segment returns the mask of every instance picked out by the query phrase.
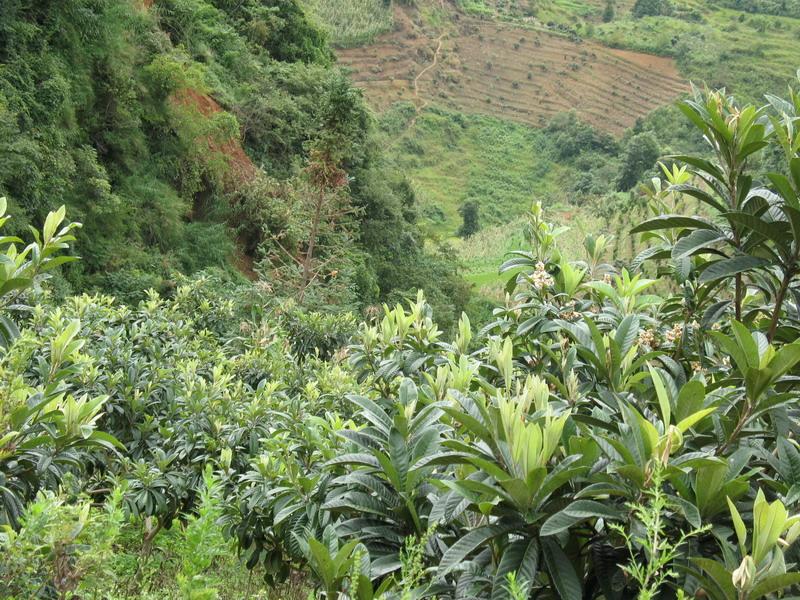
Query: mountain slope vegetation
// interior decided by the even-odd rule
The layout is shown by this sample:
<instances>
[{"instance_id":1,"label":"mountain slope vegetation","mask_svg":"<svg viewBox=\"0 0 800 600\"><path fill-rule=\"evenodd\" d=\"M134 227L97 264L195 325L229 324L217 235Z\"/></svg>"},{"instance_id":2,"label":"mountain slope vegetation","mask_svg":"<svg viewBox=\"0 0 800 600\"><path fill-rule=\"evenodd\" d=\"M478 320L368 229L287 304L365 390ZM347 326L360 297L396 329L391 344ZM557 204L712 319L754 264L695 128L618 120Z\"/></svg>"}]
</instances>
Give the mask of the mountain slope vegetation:
<instances>
[{"instance_id":1,"label":"mountain slope vegetation","mask_svg":"<svg viewBox=\"0 0 800 600\"><path fill-rule=\"evenodd\" d=\"M314 262L314 273L338 273L343 306L362 307L395 294L409 294L424 281L448 306L460 284L451 264L423 250L423 241L414 224L414 199L399 176L382 173L380 152L374 141L373 122L362 100L332 65L334 58L324 35L293 0L238 2L199 0L178 0L153 3L77 0L33 3L5 0L0 31L0 152L0 191L10 197L18 232L41 219L49 209L64 203L74 217L85 223L87 234L76 248L86 259L64 273L72 289L99 289L133 301L142 298L147 287L167 291L177 275L211 267L252 277L255 269L269 279L282 262ZM316 159L347 174L347 183L340 191L348 213L329 232L307 228L307 206L299 199ZM395 257L432 269L428 274L402 267ZM309 253L310 237L334 236L316 243L317 257ZM336 153L319 154L326 146ZM275 211L279 204L292 210ZM284 250L274 248L280 238Z\"/></svg>"},{"instance_id":2,"label":"mountain slope vegetation","mask_svg":"<svg viewBox=\"0 0 800 600\"><path fill-rule=\"evenodd\" d=\"M539 1L394 3L394 29L356 47L346 44L335 51L373 107L382 112L390 158L406 173L423 205L422 224L450 242L466 265L469 281L489 281L487 266L498 262L498 253L486 247L487 256L478 259L469 244L456 239L462 207L476 205L477 228L511 223L516 235L522 235L518 219L537 198L559 213L577 217L577 223L603 222L617 245L629 247L627 229L641 217L642 203L637 186L660 172L655 162L664 155L703 151L701 136L682 124L671 101L689 90L689 82L735 92L739 97L759 101L765 92L782 94L797 68L799 26L787 3L762 6L694 1L582 2ZM489 295L502 294L502 281L495 277ZM774 168L776 157L767 153L761 159Z\"/></svg>"},{"instance_id":3,"label":"mountain slope vegetation","mask_svg":"<svg viewBox=\"0 0 800 600\"><path fill-rule=\"evenodd\" d=\"M71 258L66 252L80 232L61 209L49 214L27 243L4 236L0 291L0 521L0 591L4 597L220 598L473 599L776 599L799 590L798 416L800 227L799 95L764 106L741 105L719 92L707 92L680 105L709 143L711 160L689 154L648 189L647 217L633 229L647 249L616 267L608 262L608 238L589 235L575 260L567 257L558 228L536 204L528 216L523 242L499 269L508 276L508 295L480 331L462 314L454 335L445 337L422 293L406 306L389 307L359 326L349 315L299 311L263 286L231 284L210 276L183 280L169 298L152 291L134 307L98 294L53 301L45 277ZM785 172L763 172L752 158L769 147L783 152ZM0 225L11 223L1 200Z\"/></svg>"},{"instance_id":4,"label":"mountain slope vegetation","mask_svg":"<svg viewBox=\"0 0 800 600\"><path fill-rule=\"evenodd\" d=\"M800 597L800 96L797 81L776 95L793 63L795 2L716 0L402 0L0 0L0 599L215 600L773 600ZM686 85L700 75L735 90ZM524 56L532 79L518 82L518 59ZM477 89L492 101L469 104Z\"/></svg>"}]
</instances>

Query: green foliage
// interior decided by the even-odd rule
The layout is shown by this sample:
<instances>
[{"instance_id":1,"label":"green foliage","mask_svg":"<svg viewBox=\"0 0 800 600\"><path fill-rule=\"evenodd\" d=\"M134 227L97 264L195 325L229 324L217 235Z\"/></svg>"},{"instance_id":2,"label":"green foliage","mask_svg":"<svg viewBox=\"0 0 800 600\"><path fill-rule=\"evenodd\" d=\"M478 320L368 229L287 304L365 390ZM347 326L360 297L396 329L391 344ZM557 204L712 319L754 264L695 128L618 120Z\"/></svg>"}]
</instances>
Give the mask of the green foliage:
<instances>
[{"instance_id":1,"label":"green foliage","mask_svg":"<svg viewBox=\"0 0 800 600\"><path fill-rule=\"evenodd\" d=\"M593 31L592 37L605 45L673 57L676 59L681 75L688 80L718 88L726 88L742 100L761 101L765 92L783 94L797 67L794 60L800 40L796 33L795 19L781 16L767 17L763 15L752 16L729 8L733 2L672 2L673 10L669 16L645 16L641 18L618 18L611 22L597 25ZM740 11L745 3L747 11L758 3L746 2L734 7ZM672 136L668 127L661 130L663 136ZM661 6L658 1L652 6Z\"/></svg>"},{"instance_id":2,"label":"green foliage","mask_svg":"<svg viewBox=\"0 0 800 600\"><path fill-rule=\"evenodd\" d=\"M342 307L360 307L420 284L379 272L389 266L381 256L383 237L397 239L419 235L404 216L400 198L386 183L368 112L358 92L332 67L333 56L324 33L307 17L297 0L245 1L169 0L154 7L138 2L106 3L83 0L31 4L14 0L6 4L0 31L0 195L7 194L21 211L14 233L24 231L26 222L39 222L51 208L64 204L87 228L76 250L86 258L63 272L73 289L109 292L132 305L145 298L149 288L169 295L179 275L217 267L236 279L237 269L252 277L254 262L274 255L266 243L289 232L286 243L317 237L317 267L336 254L326 273L341 272L341 278L318 277L313 280L331 288L309 304L321 306L340 296ZM353 208L335 234L297 235L313 229L307 208L308 167L318 164L322 150L353 184L342 188L331 209ZM275 289L291 296L293 273L278 261L260 270L279 270ZM448 297L453 292L444 285L431 293ZM427 285L434 288L437 278L427 278ZM305 249L289 249L294 258ZM306 287L310 275L300 276Z\"/></svg>"},{"instance_id":3,"label":"green foliage","mask_svg":"<svg viewBox=\"0 0 800 600\"><path fill-rule=\"evenodd\" d=\"M751 105L740 108L721 92L709 92L703 96L698 92L693 100L682 104L682 110L704 134L714 150L714 160L677 156L707 188L689 183L685 169L665 171L672 186L664 190L656 186L653 197L660 211L668 195L676 191L696 198L721 219L715 222L702 217L674 217L661 215L644 223L633 230L659 232L647 235L659 240L659 245L647 251L647 257L670 256L678 280L693 285L697 310L706 308L722 284L734 280L733 310L737 319L752 321L765 314L770 323L766 337L771 341L778 332L778 323L787 292L799 268L794 227L798 183L780 174L767 175L776 190L755 186L748 169L751 156L767 146L771 129L785 150L790 172L797 172L794 148L798 145L793 126L776 117L770 122L762 111ZM749 281L755 281L764 294L765 305L753 310L745 307L746 287Z\"/></svg>"},{"instance_id":4,"label":"green foliage","mask_svg":"<svg viewBox=\"0 0 800 600\"><path fill-rule=\"evenodd\" d=\"M19 300L20 295L26 290L50 276L46 273L63 264L76 260L74 256L58 255L59 252L69 248L69 242L76 240L70 231L82 226L78 223L70 223L60 229L66 212L63 206L58 211L49 213L42 232L33 229L34 241L22 250L17 250L17 244L23 241L15 236L0 236L0 252L2 268L0 272L0 308L4 311L20 311L26 308ZM19 334L19 330L11 317L6 314L0 314L0 348L7 348ZM7 199L0 196L0 229L8 222L11 217L6 215Z\"/></svg>"},{"instance_id":5,"label":"green foliage","mask_svg":"<svg viewBox=\"0 0 800 600\"><path fill-rule=\"evenodd\" d=\"M0 38L3 74L0 78L1 103L16 124L7 145L15 165L0 181L0 185L25 211L27 219L40 220L50 207L64 204L87 225L86 247L80 250L90 258L80 268L69 271L70 280L78 284L100 284L106 273L120 269L120 264L166 277L168 273L153 267L159 262L152 250L169 257L181 253L182 224L187 211L187 197L178 198L174 190L184 188L188 196L196 186L199 164L187 153L195 121L171 119L172 107L166 96L178 86L194 85L203 90L204 70L179 51L171 51L157 35L156 21L131 3L110 6L76 0L65 3L39 3L35 7L17 2L9 3ZM134 190L124 184L133 173L140 182ZM84 32L92 31L90 45L84 43ZM179 267L169 258L167 271Z\"/></svg>"},{"instance_id":6,"label":"green foliage","mask_svg":"<svg viewBox=\"0 0 800 600\"><path fill-rule=\"evenodd\" d=\"M614 141L610 136L600 133L589 125L578 120L577 116L573 111L556 116L548 123L546 130L553 138L552 142L557 156L561 159L567 159L574 158L584 152L595 150L606 150L614 148Z\"/></svg>"},{"instance_id":7,"label":"green foliage","mask_svg":"<svg viewBox=\"0 0 800 600\"><path fill-rule=\"evenodd\" d=\"M420 114L413 131L402 133L390 153L398 166L409 174L420 208L420 220L440 236L452 236L463 222L458 210L463 203L478 202L482 229L494 225L505 225L524 215L532 198L546 198L550 205L560 202L589 202L589 197L611 190L616 175L617 142L578 120L574 113L557 115L541 130L485 116L467 115L432 108ZM382 117L384 132L394 140L398 120L404 119L403 106L397 106ZM586 181L578 195L565 182Z\"/></svg>"},{"instance_id":8,"label":"green foliage","mask_svg":"<svg viewBox=\"0 0 800 600\"><path fill-rule=\"evenodd\" d=\"M401 577L399 585L401 590L400 600L411 600L425 591L430 585L426 583L425 562L426 547L436 531L434 525L422 536L418 538L411 536L406 539L405 546L401 552L400 558L401 562Z\"/></svg>"},{"instance_id":9,"label":"green foliage","mask_svg":"<svg viewBox=\"0 0 800 600\"><path fill-rule=\"evenodd\" d=\"M224 539L221 525L223 513L223 485L213 473L209 464L203 474L203 486L199 491L199 497L197 501L197 514L189 516L183 532L183 543L179 547L179 555L182 561L179 582L181 590L185 597L199 597L200 592L212 597L216 597L216 590L209 588L204 576L214 561L232 551L232 544Z\"/></svg>"},{"instance_id":10,"label":"green foliage","mask_svg":"<svg viewBox=\"0 0 800 600\"><path fill-rule=\"evenodd\" d=\"M663 16L670 15L673 11L671 0L636 0L636 1L632 9L632 15L637 18L641 18L647 16Z\"/></svg>"},{"instance_id":11,"label":"green foliage","mask_svg":"<svg viewBox=\"0 0 800 600\"><path fill-rule=\"evenodd\" d=\"M470 237L479 231L480 227L479 216L479 207L476 201L468 201L458 209L463 221L461 226L458 231L458 235L461 237Z\"/></svg>"},{"instance_id":12,"label":"green foliage","mask_svg":"<svg viewBox=\"0 0 800 600\"><path fill-rule=\"evenodd\" d=\"M607 0L603 12L602 17L602 21L606 23L613 21L615 17L615 9L614 0Z\"/></svg>"},{"instance_id":13,"label":"green foliage","mask_svg":"<svg viewBox=\"0 0 800 600\"><path fill-rule=\"evenodd\" d=\"M0 353L0 497L3 519L0 579L4 595L228 597L224 561L236 549L244 569L254 569L272 587L304 577L314 598L481 598L769 598L798 592L800 465L798 301L798 208L800 137L796 134L797 96L768 98L769 106L740 105L722 92L699 92L680 108L710 146L710 155L674 155L648 191L651 217L635 228L650 248L613 266L605 261L612 237L592 235L572 258L563 244L565 229L549 223L539 202L529 212L521 247L499 268L508 279L505 300L477 332L466 313L444 331L421 291L408 302L370 311L370 321L355 328L351 315L325 314L275 298L269 281L243 285L212 274L177 281L169 297L150 291L136 306L125 306L104 295L53 299L36 281L73 239L62 210L51 214L27 250L17 254L14 239L4 239L8 304L0 308L15 328ZM330 207L360 210L364 247L376 249L375 280L381 295L390 296L389 278L408 295L427 278L441 277L438 291L455 284L449 261L426 254L413 226L413 192L396 181L375 181L364 139L368 117L353 89L334 77L324 88L302 180L320 222L266 214L256 198L243 197L242 221L251 209L272 233L297 234L299 267L337 255ZM557 121L547 148L569 162L608 150L607 141L568 116ZM775 173L753 175L759 153L772 145L781 168ZM284 187L263 179L252 193L283 198ZM376 224L404 222L402 239L394 240ZM182 19L214 15L175 12Z\"/></svg>"},{"instance_id":14,"label":"green foliage","mask_svg":"<svg viewBox=\"0 0 800 600\"><path fill-rule=\"evenodd\" d=\"M546 223L535 208L530 227L531 250L512 257L503 268L514 273L508 289L516 293L485 330L480 348L463 355L470 342L467 327L454 344L442 344L420 301L405 311L387 309L382 323L365 331L353 362L381 396L378 404L361 397L355 420L364 419L365 427L349 435L354 447L330 465L348 464L347 491L336 489L332 497L371 515L369 533L358 534L347 516L341 534L364 541L380 567L371 570L377 582L391 562L378 551L376 533L388 544L393 527L417 528L413 514L435 518L440 557L434 543L424 559L436 573L437 592L446 597L458 588L478 597L506 597L509 572L533 593L555 593L562 597L657 597L667 592L668 580L685 593L717 594L713 586L752 585L756 571L763 577L752 589L759 594L790 588L796 581L779 566L794 559L775 558L775 566L741 567L729 551L730 528L724 497L740 502L757 498L753 519L768 521L759 490L762 477L753 457L787 447L782 438L795 424L770 420L771 410L786 416L797 391L793 383L797 349L789 338L768 340L769 319L751 319L746 326L732 318L735 290L716 288L716 308L701 310L695 323L691 296L671 295L663 280L681 276L677 270L662 270L656 280L625 270L598 281L584 279L598 268L598 239L586 243L590 259L585 265L566 262L557 248L558 229ZM393 452L383 451L385 434L418 414L420 402L432 413L442 411L430 457L403 458L400 434ZM387 490L370 497L359 486L393 480L401 470L434 485L440 491L422 513L416 500L404 526ZM669 170L670 194L692 193L686 170ZM652 221L672 228L697 224L697 218L661 215ZM794 521L775 519L775 531L788 531ZM416 489L397 480L391 491ZM737 112L746 131L748 110ZM702 160L683 157L687 163L707 165ZM781 308L782 324L793 318ZM687 566L687 557L697 557L696 566ZM367 521L357 524L366 533Z\"/></svg>"},{"instance_id":15,"label":"green foliage","mask_svg":"<svg viewBox=\"0 0 800 600\"><path fill-rule=\"evenodd\" d=\"M32 317L15 323L22 331L12 338L0 361L3 375L0 467L3 521L20 527L24 505L41 489L56 489L70 474L89 477L84 468L101 469L103 478L121 477L119 503L130 518L145 525L139 560L146 567L156 537L182 513L197 507L197 517L189 516L176 556L185 594L208 593L217 586L204 575L216 557L230 552L229 542L222 539L223 498L233 484L231 468L243 473L260 449L258 439L274 439L277 447L281 445L278 420L267 419L277 427L268 435L259 421L284 394L279 388L293 386L321 409L332 404L337 386L347 389L352 381L340 369L323 367L317 356L330 356L347 340L353 318L316 316L283 305L270 324L266 322L264 295L229 286L227 293L223 282L212 278L180 285L169 302L153 294L134 310L118 306L109 297L76 297L59 307L34 307ZM66 243L71 226L59 229L63 213L52 213L29 253L45 266ZM68 576L95 590L99 585L70 558L64 567L77 570ZM282 424L308 425L297 411L304 403L281 415ZM224 465L227 482L224 487L209 469L211 465ZM89 494L97 494L104 484L86 479ZM36 585L49 585L46 563ZM315 335L302 334L302 327L326 327ZM25 266L26 282L30 284L35 272ZM341 322L342 334L327 330ZM157 383L150 373L158 374L167 385ZM306 462L298 455L298 470ZM316 370L321 378L306 376Z\"/></svg>"},{"instance_id":16,"label":"green foliage","mask_svg":"<svg viewBox=\"0 0 800 600\"><path fill-rule=\"evenodd\" d=\"M694 530L683 534L675 542L663 539L666 531L665 519L670 509L675 510L663 490L664 476L661 464L654 468L652 480L652 487L646 491L646 503L631 505L635 517L641 525L644 536L635 538L619 525L613 526L625 540L628 549L631 555L631 562L624 569L639 586L638 600L648 600L658 597L661 590L665 588L668 581L673 580L680 575L673 569L673 564L681 555L690 539L706 532L707 528ZM646 559L641 563L637 562L637 556L643 551Z\"/></svg>"},{"instance_id":17,"label":"green foliage","mask_svg":"<svg viewBox=\"0 0 800 600\"><path fill-rule=\"evenodd\" d=\"M741 553L744 557L738 567L730 573L726 564L703 558L697 558L692 561L704 574L700 578L712 593L709 597L718 598L737 597L751 599L764 598L800 583L800 574L786 572L784 553L796 540L798 535L800 516L789 517L785 507L779 499L770 504L759 489L753 507L753 529L752 554L747 553L747 529L733 501L728 499L729 506Z\"/></svg>"},{"instance_id":18,"label":"green foliage","mask_svg":"<svg viewBox=\"0 0 800 600\"><path fill-rule=\"evenodd\" d=\"M81 349L84 342L76 337L81 325L78 319L67 320L58 315L52 321L53 328L48 340L47 356L39 357L37 368L42 382L38 387L29 386L21 376L21 369L30 357L29 338L21 334L12 312L28 309L19 298L22 293L39 282L50 270L75 258L57 253L69 248L69 242L74 240L71 231L80 225L73 222L61 228L65 212L63 208L48 214L42 231L32 230L35 241L18 253L16 246L20 238L5 236L0 241L4 247L0 307L1 344L0 369L5 376L0 399L0 525L17 525L26 502L32 500L41 489L55 489L62 477L81 462L88 450L104 448L113 450L121 444L111 436L97 429L96 425L107 396L83 394L76 398L70 391L69 383L81 369ZM0 197L0 227L10 218L5 216L5 199Z\"/></svg>"},{"instance_id":19,"label":"green foliage","mask_svg":"<svg viewBox=\"0 0 800 600\"><path fill-rule=\"evenodd\" d=\"M623 153L621 170L616 183L618 191L628 191L637 184L645 173L653 168L661 153L658 141L652 133L644 132L632 136L627 142Z\"/></svg>"},{"instance_id":20,"label":"green foliage","mask_svg":"<svg viewBox=\"0 0 800 600\"><path fill-rule=\"evenodd\" d=\"M795 0L724 0L723 5L727 7L752 13L759 13L792 17L796 18L800 17L800 4Z\"/></svg>"},{"instance_id":21,"label":"green foliage","mask_svg":"<svg viewBox=\"0 0 800 600\"><path fill-rule=\"evenodd\" d=\"M65 494L57 495L51 492L40 493L26 508L18 532L8 528L0 534L0 547L4 554L0 574L0 591L4 598L67 597L79 590L96 587L113 591L104 579L113 575L111 565L122 526L125 520L121 506L122 490L120 487L107 499L103 510L91 510L90 498L85 497L76 502Z\"/></svg>"}]
</instances>

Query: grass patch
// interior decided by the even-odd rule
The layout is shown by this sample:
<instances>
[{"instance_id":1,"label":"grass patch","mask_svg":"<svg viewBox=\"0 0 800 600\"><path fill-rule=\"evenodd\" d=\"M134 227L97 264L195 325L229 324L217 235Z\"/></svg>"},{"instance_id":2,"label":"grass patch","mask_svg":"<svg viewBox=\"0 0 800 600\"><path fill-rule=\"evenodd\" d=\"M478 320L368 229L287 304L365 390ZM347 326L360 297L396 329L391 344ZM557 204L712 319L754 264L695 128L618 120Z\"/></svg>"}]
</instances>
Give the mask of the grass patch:
<instances>
[{"instance_id":1,"label":"grass patch","mask_svg":"<svg viewBox=\"0 0 800 600\"><path fill-rule=\"evenodd\" d=\"M551 160L546 134L541 130L488 116L460 114L435 108L421 113L414 129L401 134L393 141L389 154L413 183L426 224L441 237L453 237L461 222L458 208L467 200L476 200L481 207L480 220L483 227L507 223L524 214L534 199L546 199L550 202L567 200L563 183L573 170ZM391 112L384 117L387 123L393 121Z\"/></svg>"},{"instance_id":2,"label":"grass patch","mask_svg":"<svg viewBox=\"0 0 800 600\"><path fill-rule=\"evenodd\" d=\"M603 232L623 236L632 223L627 211L616 220L616 209L610 209L608 217L601 217L598 205L619 202L611 196L589 192L575 193L571 188L583 176L591 173L599 188L607 191L616 168L617 158L587 149L592 144L587 138L580 142L581 152L573 158L558 158L564 136L571 137L587 133L583 128L574 132L565 124L570 119L559 119L561 130L553 123L545 130L487 116L463 114L433 107L419 115L413 128L406 129L413 115L413 107L399 103L382 115L381 124L387 138L387 159L406 175L414 188L423 227L437 239L449 241L464 268L464 275L484 297L502 300L507 275L500 276L497 270L509 251L526 247L523 233L528 209L538 199L546 208L549 220L571 228L558 242L568 256L583 256L583 239L592 232ZM466 201L476 201L479 206L480 231L467 239L455 237L462 221L458 210Z\"/></svg>"},{"instance_id":3,"label":"grass patch","mask_svg":"<svg viewBox=\"0 0 800 600\"><path fill-rule=\"evenodd\" d=\"M677 61L682 74L698 83L706 83L711 87L724 87L744 100L760 100L764 92L783 93L796 72L800 50L800 20L787 17L756 15L738 10L711 8L710 4L696 2L692 7L694 18L650 17L635 19L625 15L607 24L598 25L591 30L593 37L606 45L674 57Z\"/></svg>"},{"instance_id":4,"label":"grass patch","mask_svg":"<svg viewBox=\"0 0 800 600\"><path fill-rule=\"evenodd\" d=\"M303 4L316 21L327 31L333 44L342 47L355 46L371 42L378 34L391 30L393 24L393 19L391 5L387 5L383 0L303 0Z\"/></svg>"},{"instance_id":5,"label":"grass patch","mask_svg":"<svg viewBox=\"0 0 800 600\"><path fill-rule=\"evenodd\" d=\"M469 14L483 16L490 16L494 14L494 8L491 3L484 0L457 0L457 5L465 12Z\"/></svg>"}]
</instances>

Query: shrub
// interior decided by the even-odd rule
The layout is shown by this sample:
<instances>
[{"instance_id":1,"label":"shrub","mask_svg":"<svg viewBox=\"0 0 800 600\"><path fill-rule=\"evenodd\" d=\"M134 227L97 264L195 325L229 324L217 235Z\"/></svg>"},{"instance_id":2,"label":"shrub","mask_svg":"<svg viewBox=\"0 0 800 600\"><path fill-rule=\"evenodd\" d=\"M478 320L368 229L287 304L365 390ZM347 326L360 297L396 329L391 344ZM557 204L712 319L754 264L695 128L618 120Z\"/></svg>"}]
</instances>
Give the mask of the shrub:
<instances>
[{"instance_id":1,"label":"shrub","mask_svg":"<svg viewBox=\"0 0 800 600\"><path fill-rule=\"evenodd\" d=\"M604 23L608 23L614 20L615 15L615 11L614 0L607 0L604 8L602 16L602 20Z\"/></svg>"},{"instance_id":2,"label":"shrub","mask_svg":"<svg viewBox=\"0 0 800 600\"><path fill-rule=\"evenodd\" d=\"M478 232L480 228L479 217L479 207L477 201L467 201L459 208L459 212L462 217L463 222L458 231L458 235L461 237L469 237Z\"/></svg>"},{"instance_id":3,"label":"shrub","mask_svg":"<svg viewBox=\"0 0 800 600\"><path fill-rule=\"evenodd\" d=\"M235 543L247 568L260 569L271 584L305 574L317 598L508 597L769 599L800 588L798 493L797 403L800 398L800 323L795 306L800 257L795 232L800 230L800 161L795 123L800 103L795 94L759 110L717 92L706 92L680 105L711 147L707 157L682 156L647 188L649 217L633 229L650 245L641 254L614 266L605 263L610 240L604 236L586 239L584 256L566 257L559 243L564 229L547 222L540 204L531 208L524 243L499 269L508 276L506 300L478 332L463 314L446 336L421 292L405 305L385 306L359 327L349 347L334 351L353 322L346 317L312 315L269 303L266 289L226 286L209 277L180 282L171 298L152 293L135 307L119 306L111 298L83 296L34 307L2 354L2 400L20 405L10 416L37 414L8 436L33 435L20 445L1 443L2 501L13 527L4 529L0 581L15 595L29 594L28 583L58 594L103 594L101 558L126 534L137 539L136 573L148 571L162 540L178 540L171 556L183 595L213 596L224 582L208 574ZM773 143L783 150L783 173L755 173L757 153ZM684 194L703 203L705 212L691 216L677 212ZM111 525L108 536L80 536L92 519ZM57 213L44 225L43 245L61 221ZM109 508L104 517L84 501L86 495ZM43 405L26 400L56 394Z\"/></svg>"},{"instance_id":4,"label":"shrub","mask_svg":"<svg viewBox=\"0 0 800 600\"><path fill-rule=\"evenodd\" d=\"M659 143L653 134L649 132L644 132L631 137L625 145L621 168L616 184L618 191L627 191L635 186L646 172L654 167L661 153Z\"/></svg>"},{"instance_id":5,"label":"shrub","mask_svg":"<svg viewBox=\"0 0 800 600\"><path fill-rule=\"evenodd\" d=\"M647 16L663 16L671 14L673 10L671 0L636 0L636 1L632 9L632 15L637 18L641 18Z\"/></svg>"}]
</instances>

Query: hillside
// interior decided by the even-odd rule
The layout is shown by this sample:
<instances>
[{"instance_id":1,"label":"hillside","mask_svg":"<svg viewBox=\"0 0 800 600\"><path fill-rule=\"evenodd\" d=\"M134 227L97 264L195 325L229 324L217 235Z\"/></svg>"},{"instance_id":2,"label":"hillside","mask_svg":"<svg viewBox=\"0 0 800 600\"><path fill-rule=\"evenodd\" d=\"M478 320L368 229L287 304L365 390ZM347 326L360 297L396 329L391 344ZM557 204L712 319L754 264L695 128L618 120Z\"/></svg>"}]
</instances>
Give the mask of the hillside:
<instances>
[{"instance_id":1,"label":"hillside","mask_svg":"<svg viewBox=\"0 0 800 600\"><path fill-rule=\"evenodd\" d=\"M181 278L172 294L151 291L135 306L99 293L54 297L50 274L75 259L69 252L83 231L60 207L24 239L0 236L0 597L8 600L87 598L130 600L399 600L433 598L440 600L779 600L800 594L800 444L800 246L800 92L773 101L764 111L712 90L681 104L687 121L708 137L710 152L685 156L650 189L646 215L613 251L607 223L580 222L573 211L557 215L586 234L570 239L539 204L510 227L475 232L467 241L514 252L500 267L510 281L481 325L462 313L456 327L443 329L423 292L404 304L367 312L363 320L333 307L318 312L275 292L275 280L234 283L211 273ZM541 131L499 119L409 108L404 112L429 134L464 120L465 133L532 134L531 144L595 132L575 119L560 120ZM213 103L189 93L174 100L214 115ZM5 198L0 198L0 229L14 223Z\"/></svg>"},{"instance_id":2,"label":"hillside","mask_svg":"<svg viewBox=\"0 0 800 600\"><path fill-rule=\"evenodd\" d=\"M581 119L604 131L618 135L656 108L673 101L688 88L671 59L614 49L545 28L475 18L461 13L452 5L443 12L435 27L427 26L420 12L397 3L394 9L394 30L378 37L369 45L340 50L337 55L357 85L365 89L368 100L380 111L397 101L413 101L420 109L432 103L457 111L476 114L487 114L541 127L557 113L574 110Z\"/></svg>"},{"instance_id":3,"label":"hillside","mask_svg":"<svg viewBox=\"0 0 800 600\"><path fill-rule=\"evenodd\" d=\"M415 3L384 3L377 0L305 0L312 13L329 32L335 45L346 48L375 42L376 36L397 29L412 30L412 37L420 33L415 28L424 28L433 39L454 19L464 19L562 34L572 40L593 41L606 47L635 51L675 60L681 78L714 87L723 87L749 98L760 93L783 93L797 68L797 55L800 48L800 9L794 0L593 0L582 2L567 0L420 0ZM396 14L399 6L407 15ZM513 37L503 42L515 43ZM413 27L407 26L410 15ZM437 45L427 43L430 50Z\"/></svg>"},{"instance_id":4,"label":"hillside","mask_svg":"<svg viewBox=\"0 0 800 600\"><path fill-rule=\"evenodd\" d=\"M234 3L214 0L128 0L110 3L81 0L35 2L4 0L0 22L0 196L7 196L16 215L14 233L20 233L62 203L86 228L76 251L86 259L64 269L57 290L84 289L107 292L135 304L152 288L169 294L180 276L208 269L223 272L230 280L261 279L277 293L302 299L306 304L362 310L379 302L413 295L423 282L453 321L469 301L454 264L441 254L426 251L424 237L414 222L416 209L401 173L384 171L374 121L358 90L337 69L325 35L295 0L249 0Z\"/></svg>"},{"instance_id":5,"label":"hillside","mask_svg":"<svg viewBox=\"0 0 800 600\"><path fill-rule=\"evenodd\" d=\"M480 226L497 227L523 215L534 198L587 222L613 222L613 234L624 235L636 198L620 198L656 172L655 161L666 154L700 149L702 139L684 127L675 130L675 101L689 92L690 84L725 87L750 100L764 92L781 93L800 64L800 25L790 7L769 3L705 2L697 0L596 0L591 2L491 0L427 1L371 5L369 26L359 19L324 21L337 5L345 13L358 3L316 0L312 13L327 28L337 46L337 58L377 112L382 115L390 159L409 176L421 205L424 226L461 249L454 236L461 226L461 207L476 202ZM490 252L482 261L456 250L468 266L467 279L486 282L487 272L475 264L493 262L497 255ZM571 113L596 132L581 131L573 124L564 129L565 113ZM565 148L564 138L576 139L576 148Z\"/></svg>"},{"instance_id":6,"label":"hillside","mask_svg":"<svg viewBox=\"0 0 800 600\"><path fill-rule=\"evenodd\" d=\"M800 599L800 81L783 90L800 58L800 0L0 0L0 600L778 600Z\"/></svg>"}]
</instances>

